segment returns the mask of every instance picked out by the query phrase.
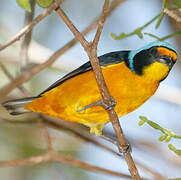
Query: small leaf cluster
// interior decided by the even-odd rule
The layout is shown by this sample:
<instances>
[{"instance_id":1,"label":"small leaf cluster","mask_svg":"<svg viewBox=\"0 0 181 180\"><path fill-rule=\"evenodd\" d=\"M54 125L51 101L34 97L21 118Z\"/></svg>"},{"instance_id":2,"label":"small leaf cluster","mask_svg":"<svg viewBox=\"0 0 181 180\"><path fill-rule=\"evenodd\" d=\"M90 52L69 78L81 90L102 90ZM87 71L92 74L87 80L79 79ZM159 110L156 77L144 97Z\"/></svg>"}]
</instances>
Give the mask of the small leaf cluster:
<instances>
[{"instance_id":1,"label":"small leaf cluster","mask_svg":"<svg viewBox=\"0 0 181 180\"><path fill-rule=\"evenodd\" d=\"M31 0L16 0L19 6L29 12L31 12ZM55 0L36 0L36 3L41 7L46 8L50 6L54 1Z\"/></svg>"},{"instance_id":2,"label":"small leaf cluster","mask_svg":"<svg viewBox=\"0 0 181 180\"><path fill-rule=\"evenodd\" d=\"M136 35L141 39L144 37L142 32L145 28L151 24L156 20L157 20L157 22L155 28L156 30L159 27L165 14L164 9L167 8L176 9L181 8L181 0L173 0L169 1L163 0L162 7L162 9L160 13L152 19L145 24L143 26L139 27L132 32L130 33L124 33L124 32L119 35L116 35L113 33L110 34L111 37L116 40L121 40L127 38L131 36ZM163 41L169 38L171 38L175 36L180 35L180 31L173 34L171 34L162 38L160 38L150 33L143 33L150 36L158 40Z\"/></svg>"},{"instance_id":3,"label":"small leaf cluster","mask_svg":"<svg viewBox=\"0 0 181 180\"><path fill-rule=\"evenodd\" d=\"M111 33L110 35L113 39L117 40L121 40L125 38L129 37L133 35L137 35L140 39L143 39L143 35L142 31L153 22L160 17L161 13L158 14L158 15L153 18L145 24L142 26L141 26L133 31L133 32L125 34L127 33L124 33L124 32L117 36L115 34Z\"/></svg>"},{"instance_id":4,"label":"small leaf cluster","mask_svg":"<svg viewBox=\"0 0 181 180\"><path fill-rule=\"evenodd\" d=\"M165 141L167 143L173 138L181 139L181 135L174 133L173 131L162 127L158 124L154 122L149 120L145 117L143 116L138 117L140 118L140 123L139 121L138 125L141 126L145 123L147 123L149 125L153 128L162 132L163 133L159 138L160 143L161 141ZM171 150L177 154L177 155L181 157L181 150L177 149L171 144L168 145L168 146L170 150Z\"/></svg>"}]
</instances>

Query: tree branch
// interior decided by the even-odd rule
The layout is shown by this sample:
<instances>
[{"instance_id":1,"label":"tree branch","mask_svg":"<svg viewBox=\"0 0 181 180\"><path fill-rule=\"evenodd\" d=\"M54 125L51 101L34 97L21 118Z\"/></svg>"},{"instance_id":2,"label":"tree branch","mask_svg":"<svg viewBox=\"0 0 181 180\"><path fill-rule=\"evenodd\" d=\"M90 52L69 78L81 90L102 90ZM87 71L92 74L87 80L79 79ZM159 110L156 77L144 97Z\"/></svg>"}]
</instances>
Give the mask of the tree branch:
<instances>
[{"instance_id":1,"label":"tree branch","mask_svg":"<svg viewBox=\"0 0 181 180\"><path fill-rule=\"evenodd\" d=\"M27 33L26 33L24 38L21 44L20 59L21 70L24 70L28 64L29 62L28 51L31 40L32 34L32 30L30 31ZM35 7L35 2L36 4L35 0L31 0L30 2L31 6L31 12L26 11L24 22L24 26L25 26L31 23L33 19L34 15Z\"/></svg>"},{"instance_id":2,"label":"tree branch","mask_svg":"<svg viewBox=\"0 0 181 180\"><path fill-rule=\"evenodd\" d=\"M70 136L74 136L77 139L83 140L84 142L89 143L109 152L116 156L120 158L122 158L124 157L119 155L121 154L117 152L108 146L107 146L103 144L97 140L98 137L92 134L90 134L88 128L80 124L69 122L41 114L40 116L42 121L42 124L47 127L52 128L58 131L62 131L70 135ZM166 178L157 172L155 171L143 164L138 161L135 160L136 165L145 172L152 176L153 179L158 180L165 180ZM2 122L14 124L18 125L19 124L37 124L37 123L36 119L29 121L10 120L3 117L0 117L0 119ZM47 141L51 141L50 139Z\"/></svg>"},{"instance_id":3,"label":"tree branch","mask_svg":"<svg viewBox=\"0 0 181 180\"><path fill-rule=\"evenodd\" d=\"M102 74L101 69L98 62L97 55L97 45L103 26L105 21L106 13L109 4L109 0L105 0L103 11L99 26L94 39L93 43L88 43L85 39L79 32L77 29L63 11L60 7L56 9L56 10L58 14L76 37L80 42L84 48L88 55L94 72L99 89L103 99L104 103L109 106L111 105L111 98L107 87ZM128 145L123 133L122 129L119 123L118 117L113 107L112 109L108 110L107 111L109 115L110 120L112 123L115 132L118 138L119 145L122 150L125 151L128 147ZM131 173L133 179L138 180L140 179L138 172L130 153L129 153L125 155L125 159L128 165L130 173Z\"/></svg>"},{"instance_id":4,"label":"tree branch","mask_svg":"<svg viewBox=\"0 0 181 180\"><path fill-rule=\"evenodd\" d=\"M46 9L37 17L28 25L22 29L21 29L19 33L18 33L13 37L2 45L0 47L0 51L6 48L11 45L18 40L24 35L31 31L33 27L48 15L55 9L64 1L62 0L56 0L50 7Z\"/></svg>"},{"instance_id":5,"label":"tree branch","mask_svg":"<svg viewBox=\"0 0 181 180\"><path fill-rule=\"evenodd\" d=\"M0 165L1 169L3 167L18 166L29 165L33 165L37 164L51 161L55 161L63 163L67 163L73 166L89 170L90 171L98 172L106 174L113 176L128 178L130 179L131 177L128 175L120 173L103 168L96 166L90 164L79 160L74 158L70 156L64 156L56 153L48 152L48 153L41 155L24 159L20 160L1 161L0 160Z\"/></svg>"},{"instance_id":6,"label":"tree branch","mask_svg":"<svg viewBox=\"0 0 181 180\"><path fill-rule=\"evenodd\" d=\"M75 137L80 139L84 141L85 142L90 143L113 154L120 158L123 158L123 156L120 156L120 154L109 147L101 143L97 140L95 139L95 135L90 134L88 128L79 124L75 123L66 122L66 121L54 118L49 116L43 115L40 116L43 118L43 123L44 123L49 127L53 128L57 130L65 131L70 134L75 136ZM157 172L149 168L143 164L138 161L135 161L136 165L149 174L156 180L165 180L166 178ZM97 139L97 136L96 137Z\"/></svg>"},{"instance_id":7,"label":"tree branch","mask_svg":"<svg viewBox=\"0 0 181 180\"><path fill-rule=\"evenodd\" d=\"M4 65L0 60L0 66L5 75L7 76L11 83L13 83L14 79L13 77ZM23 96L27 96L29 94L25 91L27 90L22 86L21 85L17 87Z\"/></svg>"},{"instance_id":8,"label":"tree branch","mask_svg":"<svg viewBox=\"0 0 181 180\"><path fill-rule=\"evenodd\" d=\"M47 128L45 123L43 123L43 120L41 115L39 115L38 122L42 128L43 130L44 136L46 140L48 148L48 150L50 153L54 153L55 152L52 141L50 134Z\"/></svg>"},{"instance_id":9,"label":"tree branch","mask_svg":"<svg viewBox=\"0 0 181 180\"><path fill-rule=\"evenodd\" d=\"M18 77L14 78L13 82L11 82L7 85L4 87L0 89L0 96L3 97L5 96L15 88L24 83L28 81L34 77L37 74L41 71L43 70L55 62L57 59L59 57L69 50L71 48L77 43L77 39L75 38L69 42L54 53L47 61L42 64L38 65L34 67L28 71L24 72L21 73ZM99 17L88 26L82 33L82 35L85 35L95 28L98 23L100 19L100 17ZM115 0L112 4L107 13L107 15L110 15L113 11L123 0Z\"/></svg>"}]
</instances>

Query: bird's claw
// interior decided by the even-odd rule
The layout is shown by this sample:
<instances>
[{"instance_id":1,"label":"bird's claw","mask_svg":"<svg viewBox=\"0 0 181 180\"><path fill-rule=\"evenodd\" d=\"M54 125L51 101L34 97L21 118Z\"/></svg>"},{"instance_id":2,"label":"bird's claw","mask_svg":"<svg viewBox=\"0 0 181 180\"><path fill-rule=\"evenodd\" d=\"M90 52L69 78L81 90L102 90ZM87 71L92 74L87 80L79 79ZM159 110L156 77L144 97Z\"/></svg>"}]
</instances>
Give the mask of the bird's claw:
<instances>
[{"instance_id":1,"label":"bird's claw","mask_svg":"<svg viewBox=\"0 0 181 180\"><path fill-rule=\"evenodd\" d=\"M111 101L110 105L105 104L103 101L102 99L100 105L106 110L110 110L114 108L116 104L116 103L113 97L111 95L110 99L111 97Z\"/></svg>"},{"instance_id":2,"label":"bird's claw","mask_svg":"<svg viewBox=\"0 0 181 180\"><path fill-rule=\"evenodd\" d=\"M130 144L128 143L124 146L122 145L121 147L118 142L117 145L118 146L119 152L121 156L125 156L132 152L132 149Z\"/></svg>"},{"instance_id":3,"label":"bird's claw","mask_svg":"<svg viewBox=\"0 0 181 180\"><path fill-rule=\"evenodd\" d=\"M110 110L115 107L116 103L113 97L111 95L111 104L109 105L105 104L102 98L101 100L100 100L94 103L87 105L82 109L77 110L77 112L80 112L85 110L91 107L100 105L101 106L106 110Z\"/></svg>"}]
</instances>

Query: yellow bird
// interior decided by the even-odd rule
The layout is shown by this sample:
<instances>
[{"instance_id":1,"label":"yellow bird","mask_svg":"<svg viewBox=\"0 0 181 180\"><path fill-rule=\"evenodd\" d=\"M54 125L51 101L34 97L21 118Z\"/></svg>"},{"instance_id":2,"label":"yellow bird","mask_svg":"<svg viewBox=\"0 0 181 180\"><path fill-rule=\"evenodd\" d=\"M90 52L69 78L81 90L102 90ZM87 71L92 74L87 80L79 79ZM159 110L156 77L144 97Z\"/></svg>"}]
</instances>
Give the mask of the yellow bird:
<instances>
[{"instance_id":1,"label":"yellow bird","mask_svg":"<svg viewBox=\"0 0 181 180\"><path fill-rule=\"evenodd\" d=\"M115 110L119 117L121 117L135 110L151 97L157 89L161 81L165 79L169 73L173 65L176 61L178 57L175 49L169 44L165 42L155 41L137 50L129 51L119 51L108 53L98 57L102 70L103 75L111 95L115 99L116 103ZM22 99L12 100L3 103L2 105L8 110L10 114L15 115L21 114L27 112L37 112L60 118L68 121L80 123L90 127L90 132L97 134L101 134L103 126L110 121L107 113L104 107L100 106L101 102L101 97L90 62L88 62L66 75L40 94L35 97L30 97Z\"/></svg>"}]
</instances>

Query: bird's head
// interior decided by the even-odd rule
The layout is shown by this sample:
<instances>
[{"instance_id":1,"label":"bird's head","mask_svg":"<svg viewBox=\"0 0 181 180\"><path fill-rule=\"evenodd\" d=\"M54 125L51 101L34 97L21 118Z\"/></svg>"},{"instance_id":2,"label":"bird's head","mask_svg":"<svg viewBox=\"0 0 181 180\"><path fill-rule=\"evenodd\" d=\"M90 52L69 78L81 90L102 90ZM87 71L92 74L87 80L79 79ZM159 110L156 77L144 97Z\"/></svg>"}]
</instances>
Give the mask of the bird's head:
<instances>
[{"instance_id":1,"label":"bird's head","mask_svg":"<svg viewBox=\"0 0 181 180\"><path fill-rule=\"evenodd\" d=\"M130 51L126 64L130 68L132 72L136 73L138 75L142 76L142 75L148 78L153 80L160 81L166 78L169 72L175 63L178 57L176 51L170 44L166 42L157 41L149 44L139 49L134 51Z\"/></svg>"}]
</instances>

